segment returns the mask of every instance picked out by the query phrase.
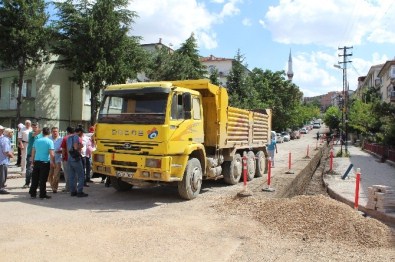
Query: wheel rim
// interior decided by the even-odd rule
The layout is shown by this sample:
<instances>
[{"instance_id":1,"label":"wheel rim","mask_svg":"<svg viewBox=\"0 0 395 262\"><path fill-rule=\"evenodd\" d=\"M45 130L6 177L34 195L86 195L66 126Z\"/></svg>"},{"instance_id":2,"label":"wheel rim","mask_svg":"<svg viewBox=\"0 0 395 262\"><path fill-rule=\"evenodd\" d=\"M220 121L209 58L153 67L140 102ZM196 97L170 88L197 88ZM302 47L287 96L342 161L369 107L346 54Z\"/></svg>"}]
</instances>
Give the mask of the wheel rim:
<instances>
[{"instance_id":1,"label":"wheel rim","mask_svg":"<svg viewBox=\"0 0 395 262\"><path fill-rule=\"evenodd\" d=\"M236 180L238 178L240 173L241 173L242 169L242 164L240 160L241 159L236 159L236 161L234 161L234 169L233 176Z\"/></svg>"},{"instance_id":2,"label":"wheel rim","mask_svg":"<svg viewBox=\"0 0 395 262\"><path fill-rule=\"evenodd\" d=\"M202 174L199 168L194 168L194 169L191 176L191 180L190 182L192 191L195 192L199 190L201 184L202 178Z\"/></svg>"},{"instance_id":3,"label":"wheel rim","mask_svg":"<svg viewBox=\"0 0 395 262\"><path fill-rule=\"evenodd\" d=\"M253 175L254 175L255 171L255 160L254 155L249 155L247 159L247 169L250 176Z\"/></svg>"}]
</instances>

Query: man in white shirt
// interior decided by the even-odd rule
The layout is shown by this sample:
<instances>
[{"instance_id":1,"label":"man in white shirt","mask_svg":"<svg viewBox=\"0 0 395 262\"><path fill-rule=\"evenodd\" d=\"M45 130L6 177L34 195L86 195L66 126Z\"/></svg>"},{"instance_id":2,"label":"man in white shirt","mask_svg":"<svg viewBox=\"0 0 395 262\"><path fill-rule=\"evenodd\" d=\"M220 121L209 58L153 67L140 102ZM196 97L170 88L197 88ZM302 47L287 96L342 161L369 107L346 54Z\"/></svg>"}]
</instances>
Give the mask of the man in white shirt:
<instances>
[{"instance_id":1,"label":"man in white shirt","mask_svg":"<svg viewBox=\"0 0 395 262\"><path fill-rule=\"evenodd\" d=\"M25 123L25 127L21 129L21 130L18 134L18 145L21 150L21 174L24 175L26 174L26 166L27 148L28 144L29 134L32 130L31 126L31 122L30 120L26 120Z\"/></svg>"}]
</instances>

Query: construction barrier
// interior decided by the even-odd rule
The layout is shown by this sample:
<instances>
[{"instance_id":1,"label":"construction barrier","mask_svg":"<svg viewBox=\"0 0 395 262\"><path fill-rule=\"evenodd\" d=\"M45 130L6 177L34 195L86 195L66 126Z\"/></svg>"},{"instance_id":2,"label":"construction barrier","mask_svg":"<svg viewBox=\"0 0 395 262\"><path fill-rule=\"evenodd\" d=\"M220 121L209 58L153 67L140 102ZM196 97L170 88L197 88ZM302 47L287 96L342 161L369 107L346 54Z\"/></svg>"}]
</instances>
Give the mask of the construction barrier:
<instances>
[{"instance_id":1,"label":"construction barrier","mask_svg":"<svg viewBox=\"0 0 395 262\"><path fill-rule=\"evenodd\" d=\"M357 168L356 181L355 192L355 196L354 209L357 210L358 210L359 195L360 179L361 179L360 168Z\"/></svg>"},{"instance_id":2,"label":"construction barrier","mask_svg":"<svg viewBox=\"0 0 395 262\"><path fill-rule=\"evenodd\" d=\"M267 175L268 173L267 178L267 187L262 189L264 191L271 192L275 191L273 187L272 189L270 186L271 182L271 161L272 163L270 156L268 159L268 170Z\"/></svg>"},{"instance_id":3,"label":"construction barrier","mask_svg":"<svg viewBox=\"0 0 395 262\"><path fill-rule=\"evenodd\" d=\"M294 174L294 173L291 168L292 166L291 162L292 164L291 158L292 160L291 152L289 152L288 159L288 172L287 170L286 174Z\"/></svg>"},{"instance_id":4,"label":"construction barrier","mask_svg":"<svg viewBox=\"0 0 395 262\"><path fill-rule=\"evenodd\" d=\"M329 172L332 172L333 170L333 157L334 157L333 153L333 149L331 149L330 152L330 168Z\"/></svg>"}]
</instances>

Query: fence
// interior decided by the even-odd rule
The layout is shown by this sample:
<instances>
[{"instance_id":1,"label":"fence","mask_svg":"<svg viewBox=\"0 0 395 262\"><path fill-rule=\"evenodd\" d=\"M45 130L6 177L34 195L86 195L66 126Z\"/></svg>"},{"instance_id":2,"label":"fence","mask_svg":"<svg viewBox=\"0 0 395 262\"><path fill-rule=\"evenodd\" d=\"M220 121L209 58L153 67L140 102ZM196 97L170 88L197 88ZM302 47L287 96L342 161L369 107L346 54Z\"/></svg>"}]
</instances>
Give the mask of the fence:
<instances>
[{"instance_id":1,"label":"fence","mask_svg":"<svg viewBox=\"0 0 395 262\"><path fill-rule=\"evenodd\" d=\"M373 144L367 143L365 141L363 148L365 150L369 151L378 155L383 158L385 158L391 161L395 162L395 149L391 148L392 147L377 144L371 143Z\"/></svg>"}]
</instances>

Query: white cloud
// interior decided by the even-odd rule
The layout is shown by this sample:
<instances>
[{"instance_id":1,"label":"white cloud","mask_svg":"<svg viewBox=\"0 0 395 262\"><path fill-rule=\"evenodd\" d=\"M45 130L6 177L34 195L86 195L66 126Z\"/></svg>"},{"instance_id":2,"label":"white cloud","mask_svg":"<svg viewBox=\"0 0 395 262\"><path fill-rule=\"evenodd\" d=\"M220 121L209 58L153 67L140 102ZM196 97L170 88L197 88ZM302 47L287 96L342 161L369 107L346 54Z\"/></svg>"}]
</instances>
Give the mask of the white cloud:
<instances>
[{"instance_id":1,"label":"white cloud","mask_svg":"<svg viewBox=\"0 0 395 262\"><path fill-rule=\"evenodd\" d=\"M390 26L392 18L395 14L395 6L391 0L366 1L362 0L327 0L324 2L320 1L300 0L281 0L277 6L270 6L265 15L264 22L260 22L266 29L270 31L274 40L281 43L290 44L314 44L330 46L337 46L341 43L347 45L351 44L355 45L360 44L367 39L368 41L380 43L385 42L395 43L395 28Z\"/></svg>"},{"instance_id":2,"label":"white cloud","mask_svg":"<svg viewBox=\"0 0 395 262\"><path fill-rule=\"evenodd\" d=\"M342 76L343 78L343 71L333 66L338 63L338 50L334 49L333 53L321 52L301 53L303 52L292 54L294 76L292 81L299 86L305 97L318 96L333 91L341 91L343 87ZM351 64L347 64L347 77L350 90L356 90L358 82L357 81L358 77L366 74L372 66L385 63L389 59L388 56L376 52L371 55L371 60L354 57ZM288 64L286 64L283 69L287 71Z\"/></svg>"},{"instance_id":3,"label":"white cloud","mask_svg":"<svg viewBox=\"0 0 395 262\"><path fill-rule=\"evenodd\" d=\"M242 24L245 26L252 26L252 23L250 19L249 18L245 18L242 20Z\"/></svg>"},{"instance_id":4,"label":"white cloud","mask_svg":"<svg viewBox=\"0 0 395 262\"><path fill-rule=\"evenodd\" d=\"M162 43L167 44L172 43L175 49L188 38L193 32L197 39L199 47L203 47L207 49L211 49L218 46L216 35L212 28L216 23L223 23L226 17L236 15L241 11L236 7L240 0L217 1L211 1L223 5L222 10L218 13L214 13L209 11L205 4L200 1L194 0L135 0L129 4L130 10L136 11L139 17L137 18L133 27L133 35L142 36L143 38L142 43L154 43L159 41L159 38L162 38Z\"/></svg>"}]
</instances>

